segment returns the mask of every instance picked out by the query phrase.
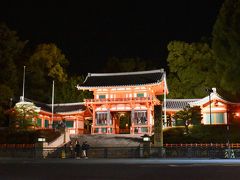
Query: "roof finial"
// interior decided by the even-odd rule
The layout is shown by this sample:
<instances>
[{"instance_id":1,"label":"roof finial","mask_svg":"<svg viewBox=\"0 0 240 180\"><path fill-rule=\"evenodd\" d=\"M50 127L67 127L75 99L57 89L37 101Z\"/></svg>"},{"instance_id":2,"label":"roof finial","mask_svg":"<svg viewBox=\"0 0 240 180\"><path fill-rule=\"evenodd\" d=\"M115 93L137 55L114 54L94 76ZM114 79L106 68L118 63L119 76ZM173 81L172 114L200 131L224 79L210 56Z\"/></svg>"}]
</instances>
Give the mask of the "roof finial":
<instances>
[{"instance_id":1,"label":"roof finial","mask_svg":"<svg viewBox=\"0 0 240 180\"><path fill-rule=\"evenodd\" d=\"M24 102L24 97L22 96L20 96L20 102Z\"/></svg>"},{"instance_id":2,"label":"roof finial","mask_svg":"<svg viewBox=\"0 0 240 180\"><path fill-rule=\"evenodd\" d=\"M213 93L216 93L217 92L215 87L213 87L212 90Z\"/></svg>"}]
</instances>

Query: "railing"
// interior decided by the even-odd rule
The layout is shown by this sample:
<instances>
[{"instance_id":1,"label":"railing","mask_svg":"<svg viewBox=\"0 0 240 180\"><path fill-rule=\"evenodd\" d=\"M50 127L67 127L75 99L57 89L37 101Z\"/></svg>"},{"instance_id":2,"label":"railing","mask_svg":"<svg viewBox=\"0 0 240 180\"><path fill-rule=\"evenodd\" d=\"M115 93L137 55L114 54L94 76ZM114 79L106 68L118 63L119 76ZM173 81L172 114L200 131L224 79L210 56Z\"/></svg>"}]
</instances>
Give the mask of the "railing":
<instances>
[{"instance_id":1,"label":"railing","mask_svg":"<svg viewBox=\"0 0 240 180\"><path fill-rule=\"evenodd\" d=\"M130 147L122 147L119 143L119 147L90 147L87 153L89 158L147 158L145 157L152 158L229 158L226 154L229 148L225 147L221 147L223 144L212 146L209 144L201 144L203 145L198 144L194 146L183 144L179 146L173 144L169 145L165 144L163 148L155 147L146 147L142 146ZM75 153L74 148L67 146L51 148L38 148L34 147L30 148L21 148L17 146L13 147L4 146L0 146L0 157L11 157L34 158L75 158ZM239 144L231 144L232 148L231 151L235 155L230 158L235 158L240 159L240 151ZM39 156L39 152L47 155L45 156Z\"/></svg>"},{"instance_id":2,"label":"railing","mask_svg":"<svg viewBox=\"0 0 240 180\"><path fill-rule=\"evenodd\" d=\"M112 125L101 125L97 124L92 127L92 134L119 134L123 133L130 134L147 134L152 132L151 129L152 129L151 126L150 126L146 124L132 124L128 131L124 132L125 131L120 129L122 128L116 128ZM99 130L100 129L102 130Z\"/></svg>"},{"instance_id":3,"label":"railing","mask_svg":"<svg viewBox=\"0 0 240 180\"><path fill-rule=\"evenodd\" d=\"M35 158L36 156L36 149L35 144L0 144L0 157L14 157L31 158Z\"/></svg>"},{"instance_id":4,"label":"railing","mask_svg":"<svg viewBox=\"0 0 240 180\"><path fill-rule=\"evenodd\" d=\"M25 148L25 149L28 148L34 148L35 146L35 144L0 144L0 148L14 148L18 149Z\"/></svg>"},{"instance_id":5,"label":"railing","mask_svg":"<svg viewBox=\"0 0 240 180\"><path fill-rule=\"evenodd\" d=\"M227 148L215 147L166 147L162 148L156 147L146 147L140 146L138 147L92 147L89 149L87 153L89 158L222 158L220 159L227 158L235 158L240 159L240 148L232 149L232 151L234 155L235 156L231 157L226 156ZM72 152L68 149L67 151L66 149L66 158L70 158L74 157Z\"/></svg>"},{"instance_id":6,"label":"railing","mask_svg":"<svg viewBox=\"0 0 240 180\"><path fill-rule=\"evenodd\" d=\"M147 97L131 97L127 98L108 98L92 99L85 99L85 102L88 103L95 103L110 102L119 102L134 101L148 101L156 99L157 98L151 97L153 98Z\"/></svg>"},{"instance_id":7,"label":"railing","mask_svg":"<svg viewBox=\"0 0 240 180\"><path fill-rule=\"evenodd\" d=\"M216 148L228 148L226 147L235 148L240 148L240 143L229 143L231 144L223 143L199 143L201 144L195 143L191 143L189 144L164 144L164 147L183 147L183 148L187 147L185 148L190 147L206 147L211 148L209 147Z\"/></svg>"}]
</instances>

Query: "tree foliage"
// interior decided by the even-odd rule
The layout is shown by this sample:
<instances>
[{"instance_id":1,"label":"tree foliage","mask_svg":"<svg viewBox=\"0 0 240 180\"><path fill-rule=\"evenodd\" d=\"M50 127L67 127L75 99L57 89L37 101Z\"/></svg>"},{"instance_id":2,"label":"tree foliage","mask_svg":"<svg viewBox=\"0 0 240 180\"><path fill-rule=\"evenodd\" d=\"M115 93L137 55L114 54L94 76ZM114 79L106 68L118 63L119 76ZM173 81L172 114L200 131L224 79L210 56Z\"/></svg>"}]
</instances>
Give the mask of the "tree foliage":
<instances>
[{"instance_id":1,"label":"tree foliage","mask_svg":"<svg viewBox=\"0 0 240 180\"><path fill-rule=\"evenodd\" d=\"M67 74L65 69L68 64L68 61L65 56L58 47L54 44L50 43L51 44L40 44L33 53L29 60L29 62L27 66L26 77L28 84L26 84L28 91L29 89L28 94L29 98L37 99L35 98L38 97L41 101L48 102L50 101L51 97L52 84L52 80L55 80L58 84L58 82L61 83L66 82L67 78Z\"/></svg>"},{"instance_id":2,"label":"tree foliage","mask_svg":"<svg viewBox=\"0 0 240 180\"><path fill-rule=\"evenodd\" d=\"M18 77L16 65L16 62L22 51L26 43L26 42L20 40L16 32L9 29L6 24L2 23L0 23L0 65L1 69L0 74L0 83L5 85L11 88L12 89L17 89L18 83Z\"/></svg>"},{"instance_id":3,"label":"tree foliage","mask_svg":"<svg viewBox=\"0 0 240 180\"><path fill-rule=\"evenodd\" d=\"M200 125L203 118L201 111L202 111L200 106L193 106L195 107L191 107L192 116L191 119L191 124L196 125Z\"/></svg>"},{"instance_id":4,"label":"tree foliage","mask_svg":"<svg viewBox=\"0 0 240 180\"><path fill-rule=\"evenodd\" d=\"M216 69L219 76L220 82L220 87L224 90L229 94L239 98L240 96L240 85L239 87L240 81L240 41L240 0L226 0L223 4L220 11L217 19L213 28L213 37L212 46L214 51L218 58L216 65Z\"/></svg>"},{"instance_id":5,"label":"tree foliage","mask_svg":"<svg viewBox=\"0 0 240 180\"><path fill-rule=\"evenodd\" d=\"M79 91L76 87L77 84L81 84L84 80L84 77L82 76L72 76L74 77L70 77L66 82L56 84L55 97L55 102L58 103L62 103L79 102L84 102L82 101L86 98L92 98L92 92L80 90Z\"/></svg>"},{"instance_id":6,"label":"tree foliage","mask_svg":"<svg viewBox=\"0 0 240 180\"><path fill-rule=\"evenodd\" d=\"M3 84L0 84L0 126L8 126L9 120L7 115L6 117L6 110L10 108L11 104L10 106L11 101L10 103L11 100L10 100L13 96L13 90L9 87Z\"/></svg>"},{"instance_id":7,"label":"tree foliage","mask_svg":"<svg viewBox=\"0 0 240 180\"><path fill-rule=\"evenodd\" d=\"M11 119L10 126L11 128L16 129L25 129L32 128L36 126L36 122L35 122L38 115L38 111L39 111L34 105L33 103L27 102L19 102L21 103L17 103L14 108L9 111Z\"/></svg>"},{"instance_id":8,"label":"tree foliage","mask_svg":"<svg viewBox=\"0 0 240 180\"><path fill-rule=\"evenodd\" d=\"M168 49L169 53L167 58L169 69L168 84L170 91L169 97L174 98L197 98L201 97L206 96L205 89L207 87L217 87L218 82L216 74L214 69L216 58L213 52L207 43L189 43L178 41L173 41L168 44Z\"/></svg>"},{"instance_id":9,"label":"tree foliage","mask_svg":"<svg viewBox=\"0 0 240 180\"><path fill-rule=\"evenodd\" d=\"M8 26L4 23L0 23L0 68L1 66L0 75L0 115L1 123L6 124L7 118L4 114L5 114L5 111L9 108L9 104L10 98L11 98L18 93L19 87L18 70L16 65L19 58L20 57L24 47L26 44L26 40L25 42L20 40L15 31L10 30Z\"/></svg>"},{"instance_id":10,"label":"tree foliage","mask_svg":"<svg viewBox=\"0 0 240 180\"><path fill-rule=\"evenodd\" d=\"M188 128L190 124L194 124L196 125L200 124L202 119L201 108L197 106L196 107L192 107L188 106L186 107L182 110L179 111L174 114L173 118L177 121L182 120L184 124L186 132L186 134L189 134L189 128Z\"/></svg>"},{"instance_id":11,"label":"tree foliage","mask_svg":"<svg viewBox=\"0 0 240 180\"><path fill-rule=\"evenodd\" d=\"M42 44L38 45L38 46L31 57L30 56L29 65L32 71L33 71L36 66L40 66L47 76L60 82L62 82L66 81L67 75L64 68L69 64L67 63L69 63L64 54L63 55L61 51L55 44L52 43L48 44Z\"/></svg>"}]
</instances>

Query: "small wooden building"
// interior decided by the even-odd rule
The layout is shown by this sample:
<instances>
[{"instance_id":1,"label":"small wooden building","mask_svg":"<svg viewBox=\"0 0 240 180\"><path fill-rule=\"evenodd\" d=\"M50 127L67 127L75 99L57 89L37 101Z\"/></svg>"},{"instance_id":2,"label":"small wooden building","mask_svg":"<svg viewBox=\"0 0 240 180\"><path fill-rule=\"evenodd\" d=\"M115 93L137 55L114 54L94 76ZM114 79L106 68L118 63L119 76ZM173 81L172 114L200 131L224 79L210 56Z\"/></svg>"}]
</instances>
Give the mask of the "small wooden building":
<instances>
[{"instance_id":1,"label":"small wooden building","mask_svg":"<svg viewBox=\"0 0 240 180\"><path fill-rule=\"evenodd\" d=\"M233 122L234 120L238 120L239 119L240 107L240 103L234 103L226 100L217 93L216 88L212 88L212 90L211 94L203 98L195 99L167 99L166 104L167 115L169 116L171 126L177 125L178 124L175 119L170 118L178 111L183 110L184 107L188 106L192 107L194 106L198 106L201 108L201 112L203 116L202 122L201 123L205 125L209 125L210 124L214 125L225 124L229 124Z\"/></svg>"},{"instance_id":2,"label":"small wooden building","mask_svg":"<svg viewBox=\"0 0 240 180\"><path fill-rule=\"evenodd\" d=\"M37 111L38 115L36 119L33 120L36 122L36 128L42 129L47 128L66 128L67 132L68 130L70 134L77 134L90 133L90 125L86 123L88 120L92 115L91 111L85 106L83 102L77 103L72 103L54 104L52 107L52 104L47 104L31 100L25 98L24 101L21 101L16 104L16 106L25 105L33 107L38 110Z\"/></svg>"}]
</instances>

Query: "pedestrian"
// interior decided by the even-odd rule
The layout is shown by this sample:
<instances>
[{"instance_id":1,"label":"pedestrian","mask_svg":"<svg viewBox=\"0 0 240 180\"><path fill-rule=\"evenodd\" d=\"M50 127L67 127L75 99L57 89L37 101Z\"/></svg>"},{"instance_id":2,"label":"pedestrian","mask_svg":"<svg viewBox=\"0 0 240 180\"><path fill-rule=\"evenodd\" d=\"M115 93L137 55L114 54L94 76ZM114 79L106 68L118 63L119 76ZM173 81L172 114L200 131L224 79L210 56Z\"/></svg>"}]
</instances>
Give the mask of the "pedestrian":
<instances>
[{"instance_id":1,"label":"pedestrian","mask_svg":"<svg viewBox=\"0 0 240 180\"><path fill-rule=\"evenodd\" d=\"M72 141L69 143L70 157L73 158L74 156L74 149Z\"/></svg>"},{"instance_id":2,"label":"pedestrian","mask_svg":"<svg viewBox=\"0 0 240 180\"><path fill-rule=\"evenodd\" d=\"M67 146L66 143L62 149L61 154L61 158L64 159L66 158L67 150Z\"/></svg>"},{"instance_id":3,"label":"pedestrian","mask_svg":"<svg viewBox=\"0 0 240 180\"><path fill-rule=\"evenodd\" d=\"M77 141L75 148L75 155L76 159L80 159L80 155L81 149L80 143Z\"/></svg>"},{"instance_id":4,"label":"pedestrian","mask_svg":"<svg viewBox=\"0 0 240 180\"><path fill-rule=\"evenodd\" d=\"M87 143L87 141L84 141L82 145L82 157L86 159L88 158L87 153L87 152L90 147Z\"/></svg>"}]
</instances>

